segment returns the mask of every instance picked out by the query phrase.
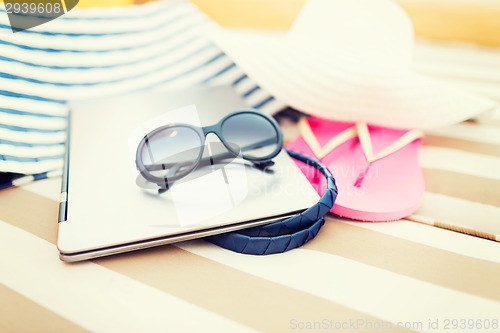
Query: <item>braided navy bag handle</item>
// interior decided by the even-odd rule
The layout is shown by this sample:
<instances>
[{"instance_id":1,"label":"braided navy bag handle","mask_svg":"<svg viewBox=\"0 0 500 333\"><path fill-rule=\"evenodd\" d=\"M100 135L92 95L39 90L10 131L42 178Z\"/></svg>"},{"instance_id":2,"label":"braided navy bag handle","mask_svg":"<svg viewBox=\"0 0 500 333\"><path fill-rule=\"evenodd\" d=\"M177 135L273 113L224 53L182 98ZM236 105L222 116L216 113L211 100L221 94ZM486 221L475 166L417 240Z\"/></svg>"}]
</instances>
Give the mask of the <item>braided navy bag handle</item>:
<instances>
[{"instance_id":1,"label":"braided navy bag handle","mask_svg":"<svg viewBox=\"0 0 500 333\"><path fill-rule=\"evenodd\" d=\"M315 159L307 156L287 149L288 154L293 158L301 161L313 167L322 173L325 177L327 181L327 188L318 203L301 213L280 221L265 225L217 235L204 238L214 244L235 252L247 254L262 255L281 253L295 248L301 246L316 236L324 222L324 216L329 212L333 205L337 196L337 189L334 178L328 168Z\"/></svg>"}]
</instances>

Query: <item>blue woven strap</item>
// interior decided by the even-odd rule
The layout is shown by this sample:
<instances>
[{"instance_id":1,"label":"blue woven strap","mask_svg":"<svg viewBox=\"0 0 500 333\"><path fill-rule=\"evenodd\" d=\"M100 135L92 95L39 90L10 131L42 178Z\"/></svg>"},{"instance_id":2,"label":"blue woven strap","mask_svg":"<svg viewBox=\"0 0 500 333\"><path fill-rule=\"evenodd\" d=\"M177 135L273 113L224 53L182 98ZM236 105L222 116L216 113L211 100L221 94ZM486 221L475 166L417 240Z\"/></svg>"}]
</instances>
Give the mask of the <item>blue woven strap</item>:
<instances>
[{"instance_id":1,"label":"blue woven strap","mask_svg":"<svg viewBox=\"0 0 500 333\"><path fill-rule=\"evenodd\" d=\"M328 168L315 159L307 156L287 149L288 154L293 158L301 161L313 167L322 173L325 177L327 181L327 188L318 203L301 213L284 220L265 225L207 237L205 239L217 245L229 250L246 254L262 255L280 253L299 247L315 237L324 223L324 216L329 212L333 205L337 196L337 189L334 178Z\"/></svg>"}]
</instances>

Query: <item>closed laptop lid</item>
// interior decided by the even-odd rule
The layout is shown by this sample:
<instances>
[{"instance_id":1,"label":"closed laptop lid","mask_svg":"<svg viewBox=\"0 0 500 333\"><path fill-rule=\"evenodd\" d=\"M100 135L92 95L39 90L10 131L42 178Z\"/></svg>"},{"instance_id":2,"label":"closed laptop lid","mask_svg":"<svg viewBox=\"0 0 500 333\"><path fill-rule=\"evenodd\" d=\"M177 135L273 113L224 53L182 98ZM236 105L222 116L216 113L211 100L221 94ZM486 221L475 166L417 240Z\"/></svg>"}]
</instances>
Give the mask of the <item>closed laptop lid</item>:
<instances>
[{"instance_id":1,"label":"closed laptop lid","mask_svg":"<svg viewBox=\"0 0 500 333\"><path fill-rule=\"evenodd\" d=\"M194 122L204 126L214 124L226 114L246 107L230 87L218 87L207 89L186 90L179 92L136 94L97 100L71 102L71 112L69 126L69 142L68 167L64 179L67 183L67 207L59 224L58 247L61 253L67 255L117 246L188 234L187 239L201 237L200 231L208 230L212 233L225 226L245 227L248 222L266 223L306 209L318 200L318 195L288 155L283 151L273 160L277 163L267 173L253 167L247 162L236 161L185 182L173 185L170 190L162 194L138 186L134 160L135 145L142 130L167 121L172 111L177 119ZM209 133L207 141L218 142L218 138Z\"/></svg>"}]
</instances>

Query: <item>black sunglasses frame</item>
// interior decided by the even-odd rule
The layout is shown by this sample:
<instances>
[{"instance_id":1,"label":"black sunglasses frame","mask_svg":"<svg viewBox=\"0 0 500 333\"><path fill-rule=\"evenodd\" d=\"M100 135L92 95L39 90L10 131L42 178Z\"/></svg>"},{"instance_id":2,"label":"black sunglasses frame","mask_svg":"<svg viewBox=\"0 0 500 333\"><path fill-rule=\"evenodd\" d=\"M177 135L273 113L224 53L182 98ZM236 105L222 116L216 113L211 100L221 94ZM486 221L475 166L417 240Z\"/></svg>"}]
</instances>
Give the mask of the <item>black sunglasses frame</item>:
<instances>
[{"instance_id":1,"label":"black sunglasses frame","mask_svg":"<svg viewBox=\"0 0 500 333\"><path fill-rule=\"evenodd\" d=\"M271 117L255 109L244 109L232 112L223 117L220 121L213 125L202 127L181 123L174 123L159 127L150 132L142 138L138 145L136 153L136 166L142 176L148 181L157 184L162 190L167 190L171 184L177 180L181 179L199 167L202 160L203 153L206 142L206 136L211 133L215 134L226 148L229 153L216 157L223 159L235 156L241 156L242 158L251 162L261 170L273 165L272 159L279 154L283 146L283 136L280 128L277 122ZM178 127L185 127L191 129L199 136L200 142L200 152L193 162L192 166L179 175L175 175L168 177L160 177L152 175L150 171L164 169L167 164L160 164L146 167L141 158L143 150L148 143L149 138L163 131ZM222 133L222 129L226 121L231 118L243 114L252 114L263 118L269 122L273 127L276 133L277 143L276 149L271 153L262 157L247 156L239 151L235 151L224 137Z\"/></svg>"}]
</instances>

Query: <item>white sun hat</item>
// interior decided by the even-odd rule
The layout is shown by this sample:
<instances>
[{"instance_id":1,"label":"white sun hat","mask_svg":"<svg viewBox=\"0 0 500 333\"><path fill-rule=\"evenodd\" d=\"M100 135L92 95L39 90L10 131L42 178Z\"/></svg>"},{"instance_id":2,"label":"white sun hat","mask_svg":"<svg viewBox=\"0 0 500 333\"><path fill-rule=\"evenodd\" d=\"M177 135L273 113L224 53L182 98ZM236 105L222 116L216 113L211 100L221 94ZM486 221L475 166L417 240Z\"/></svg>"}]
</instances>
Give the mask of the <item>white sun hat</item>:
<instances>
[{"instance_id":1,"label":"white sun hat","mask_svg":"<svg viewBox=\"0 0 500 333\"><path fill-rule=\"evenodd\" d=\"M262 88L277 99L294 108L308 114L339 121L365 122L377 125L399 128L427 128L448 125L468 119L495 107L496 103L490 100L456 88L436 82L415 72L413 68L413 29L409 19L402 9L390 0L310 0L305 5L290 30L286 33L260 31L219 29L209 32L210 38L230 56L240 68Z\"/></svg>"}]
</instances>

